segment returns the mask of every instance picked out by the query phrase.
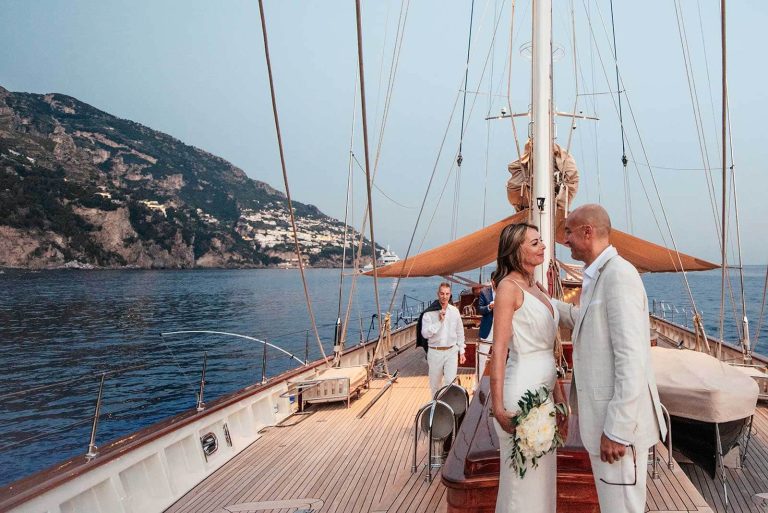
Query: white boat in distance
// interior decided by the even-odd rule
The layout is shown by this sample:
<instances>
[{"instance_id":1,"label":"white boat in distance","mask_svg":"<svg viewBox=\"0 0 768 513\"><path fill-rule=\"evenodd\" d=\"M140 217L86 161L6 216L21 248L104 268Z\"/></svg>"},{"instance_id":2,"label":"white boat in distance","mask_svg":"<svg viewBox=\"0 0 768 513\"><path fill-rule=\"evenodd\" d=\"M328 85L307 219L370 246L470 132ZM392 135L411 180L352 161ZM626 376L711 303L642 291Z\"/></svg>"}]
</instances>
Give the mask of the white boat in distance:
<instances>
[{"instance_id":1,"label":"white boat in distance","mask_svg":"<svg viewBox=\"0 0 768 513\"><path fill-rule=\"evenodd\" d=\"M401 260L395 252L391 250L389 245L387 245L386 249L380 250L379 256L377 260L377 267L383 267L395 263L399 262ZM369 272L373 270L373 265L369 263L361 268L361 272Z\"/></svg>"}]
</instances>

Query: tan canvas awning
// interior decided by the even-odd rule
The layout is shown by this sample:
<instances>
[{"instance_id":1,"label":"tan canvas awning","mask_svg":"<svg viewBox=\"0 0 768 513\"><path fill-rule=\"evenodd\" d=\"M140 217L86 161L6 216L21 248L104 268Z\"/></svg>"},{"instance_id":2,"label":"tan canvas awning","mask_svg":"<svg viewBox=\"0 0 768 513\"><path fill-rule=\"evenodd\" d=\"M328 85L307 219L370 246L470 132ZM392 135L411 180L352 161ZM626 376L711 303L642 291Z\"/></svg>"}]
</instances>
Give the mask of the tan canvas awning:
<instances>
[{"instance_id":1,"label":"tan canvas awning","mask_svg":"<svg viewBox=\"0 0 768 513\"><path fill-rule=\"evenodd\" d=\"M701 271L714 269L720 267L710 262L669 249L665 247L639 238L616 229L611 229L610 243L615 247L620 255L635 266L639 272L678 272L682 270L689 271ZM565 238L564 231L564 221L561 221L558 226L556 237L557 242L562 244ZM682 269L679 267L682 262Z\"/></svg>"},{"instance_id":2,"label":"tan canvas awning","mask_svg":"<svg viewBox=\"0 0 768 513\"><path fill-rule=\"evenodd\" d=\"M504 227L509 224L527 221L528 211L524 210L475 232L451 242L390 265L378 268L378 277L411 277L444 276L472 270L495 261L497 254L499 236ZM611 233L611 242L616 248L619 254L636 266L640 272L679 272L678 256L674 251L614 229ZM716 269L718 265L679 252L679 257L685 271L698 271ZM562 222L557 231L557 241L562 243L564 239ZM373 275L372 270L364 274Z\"/></svg>"},{"instance_id":3,"label":"tan canvas awning","mask_svg":"<svg viewBox=\"0 0 768 513\"><path fill-rule=\"evenodd\" d=\"M499 236L504 227L512 223L525 222L528 216L527 210L524 210L475 232L438 247L429 250L401 261L377 269L379 277L410 277L443 276L475 269L496 260ZM373 275L372 270L364 274Z\"/></svg>"}]
</instances>

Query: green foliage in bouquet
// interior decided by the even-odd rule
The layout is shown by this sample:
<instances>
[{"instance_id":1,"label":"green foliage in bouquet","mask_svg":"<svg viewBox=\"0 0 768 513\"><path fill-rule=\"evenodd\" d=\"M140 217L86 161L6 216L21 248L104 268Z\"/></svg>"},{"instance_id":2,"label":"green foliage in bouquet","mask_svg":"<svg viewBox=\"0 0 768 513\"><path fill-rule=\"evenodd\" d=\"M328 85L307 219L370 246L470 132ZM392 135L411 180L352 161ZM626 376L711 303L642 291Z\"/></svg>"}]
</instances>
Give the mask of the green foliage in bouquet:
<instances>
[{"instance_id":1,"label":"green foliage in bouquet","mask_svg":"<svg viewBox=\"0 0 768 513\"><path fill-rule=\"evenodd\" d=\"M538 467L538 459L564 445L564 438L557 428L556 419L556 414L568 415L567 406L562 403L555 404L551 398L552 394L548 387L542 386L537 391L527 390L518 402L520 413L513 418L513 423L515 427L514 444L511 456L511 465L521 478L525 476L527 469Z\"/></svg>"}]
</instances>

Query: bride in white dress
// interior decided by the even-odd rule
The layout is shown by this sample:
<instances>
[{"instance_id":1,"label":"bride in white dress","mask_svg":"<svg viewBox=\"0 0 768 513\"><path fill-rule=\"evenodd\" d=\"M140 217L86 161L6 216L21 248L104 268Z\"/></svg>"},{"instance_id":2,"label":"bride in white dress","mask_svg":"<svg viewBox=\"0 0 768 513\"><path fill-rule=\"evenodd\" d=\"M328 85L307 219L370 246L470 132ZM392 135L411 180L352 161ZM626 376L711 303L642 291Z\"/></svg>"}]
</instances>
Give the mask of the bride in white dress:
<instances>
[{"instance_id":1,"label":"bride in white dress","mask_svg":"<svg viewBox=\"0 0 768 513\"><path fill-rule=\"evenodd\" d=\"M515 224L505 227L500 237L497 268L491 279L498 284L494 307L493 344L490 373L492 406L496 429L500 440L500 474L496 513L556 513L556 450L540 458L536 468L528 468L523 479L511 467L514 432L513 418L519 411L518 402L524 392L544 386L553 391L553 398L556 403L567 403L562 386L556 381L556 367L553 351L559 316L549 297L532 277L535 267L543 262L546 248L535 225ZM557 422L561 433L566 437L567 419L558 415Z\"/></svg>"}]
</instances>

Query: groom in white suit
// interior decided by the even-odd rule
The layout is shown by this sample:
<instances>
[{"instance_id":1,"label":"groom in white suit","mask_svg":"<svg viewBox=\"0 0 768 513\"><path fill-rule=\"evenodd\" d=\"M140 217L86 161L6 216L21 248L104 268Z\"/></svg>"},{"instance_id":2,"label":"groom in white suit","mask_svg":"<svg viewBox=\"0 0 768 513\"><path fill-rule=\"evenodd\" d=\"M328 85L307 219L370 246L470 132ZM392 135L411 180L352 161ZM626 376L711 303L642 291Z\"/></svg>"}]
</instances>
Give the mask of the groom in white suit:
<instances>
[{"instance_id":1,"label":"groom in white suit","mask_svg":"<svg viewBox=\"0 0 768 513\"><path fill-rule=\"evenodd\" d=\"M580 434L584 445L590 456L602 513L641 513L645 511L648 450L666 435L650 354L648 305L644 286L636 269L619 255L609 241L611 227L608 214L601 206L592 204L579 207L569 215L565 224L565 245L569 247L574 259L584 262L585 268L579 309L564 302L557 302L562 325L572 329L574 371L570 401L573 410L578 412Z\"/></svg>"}]
</instances>

